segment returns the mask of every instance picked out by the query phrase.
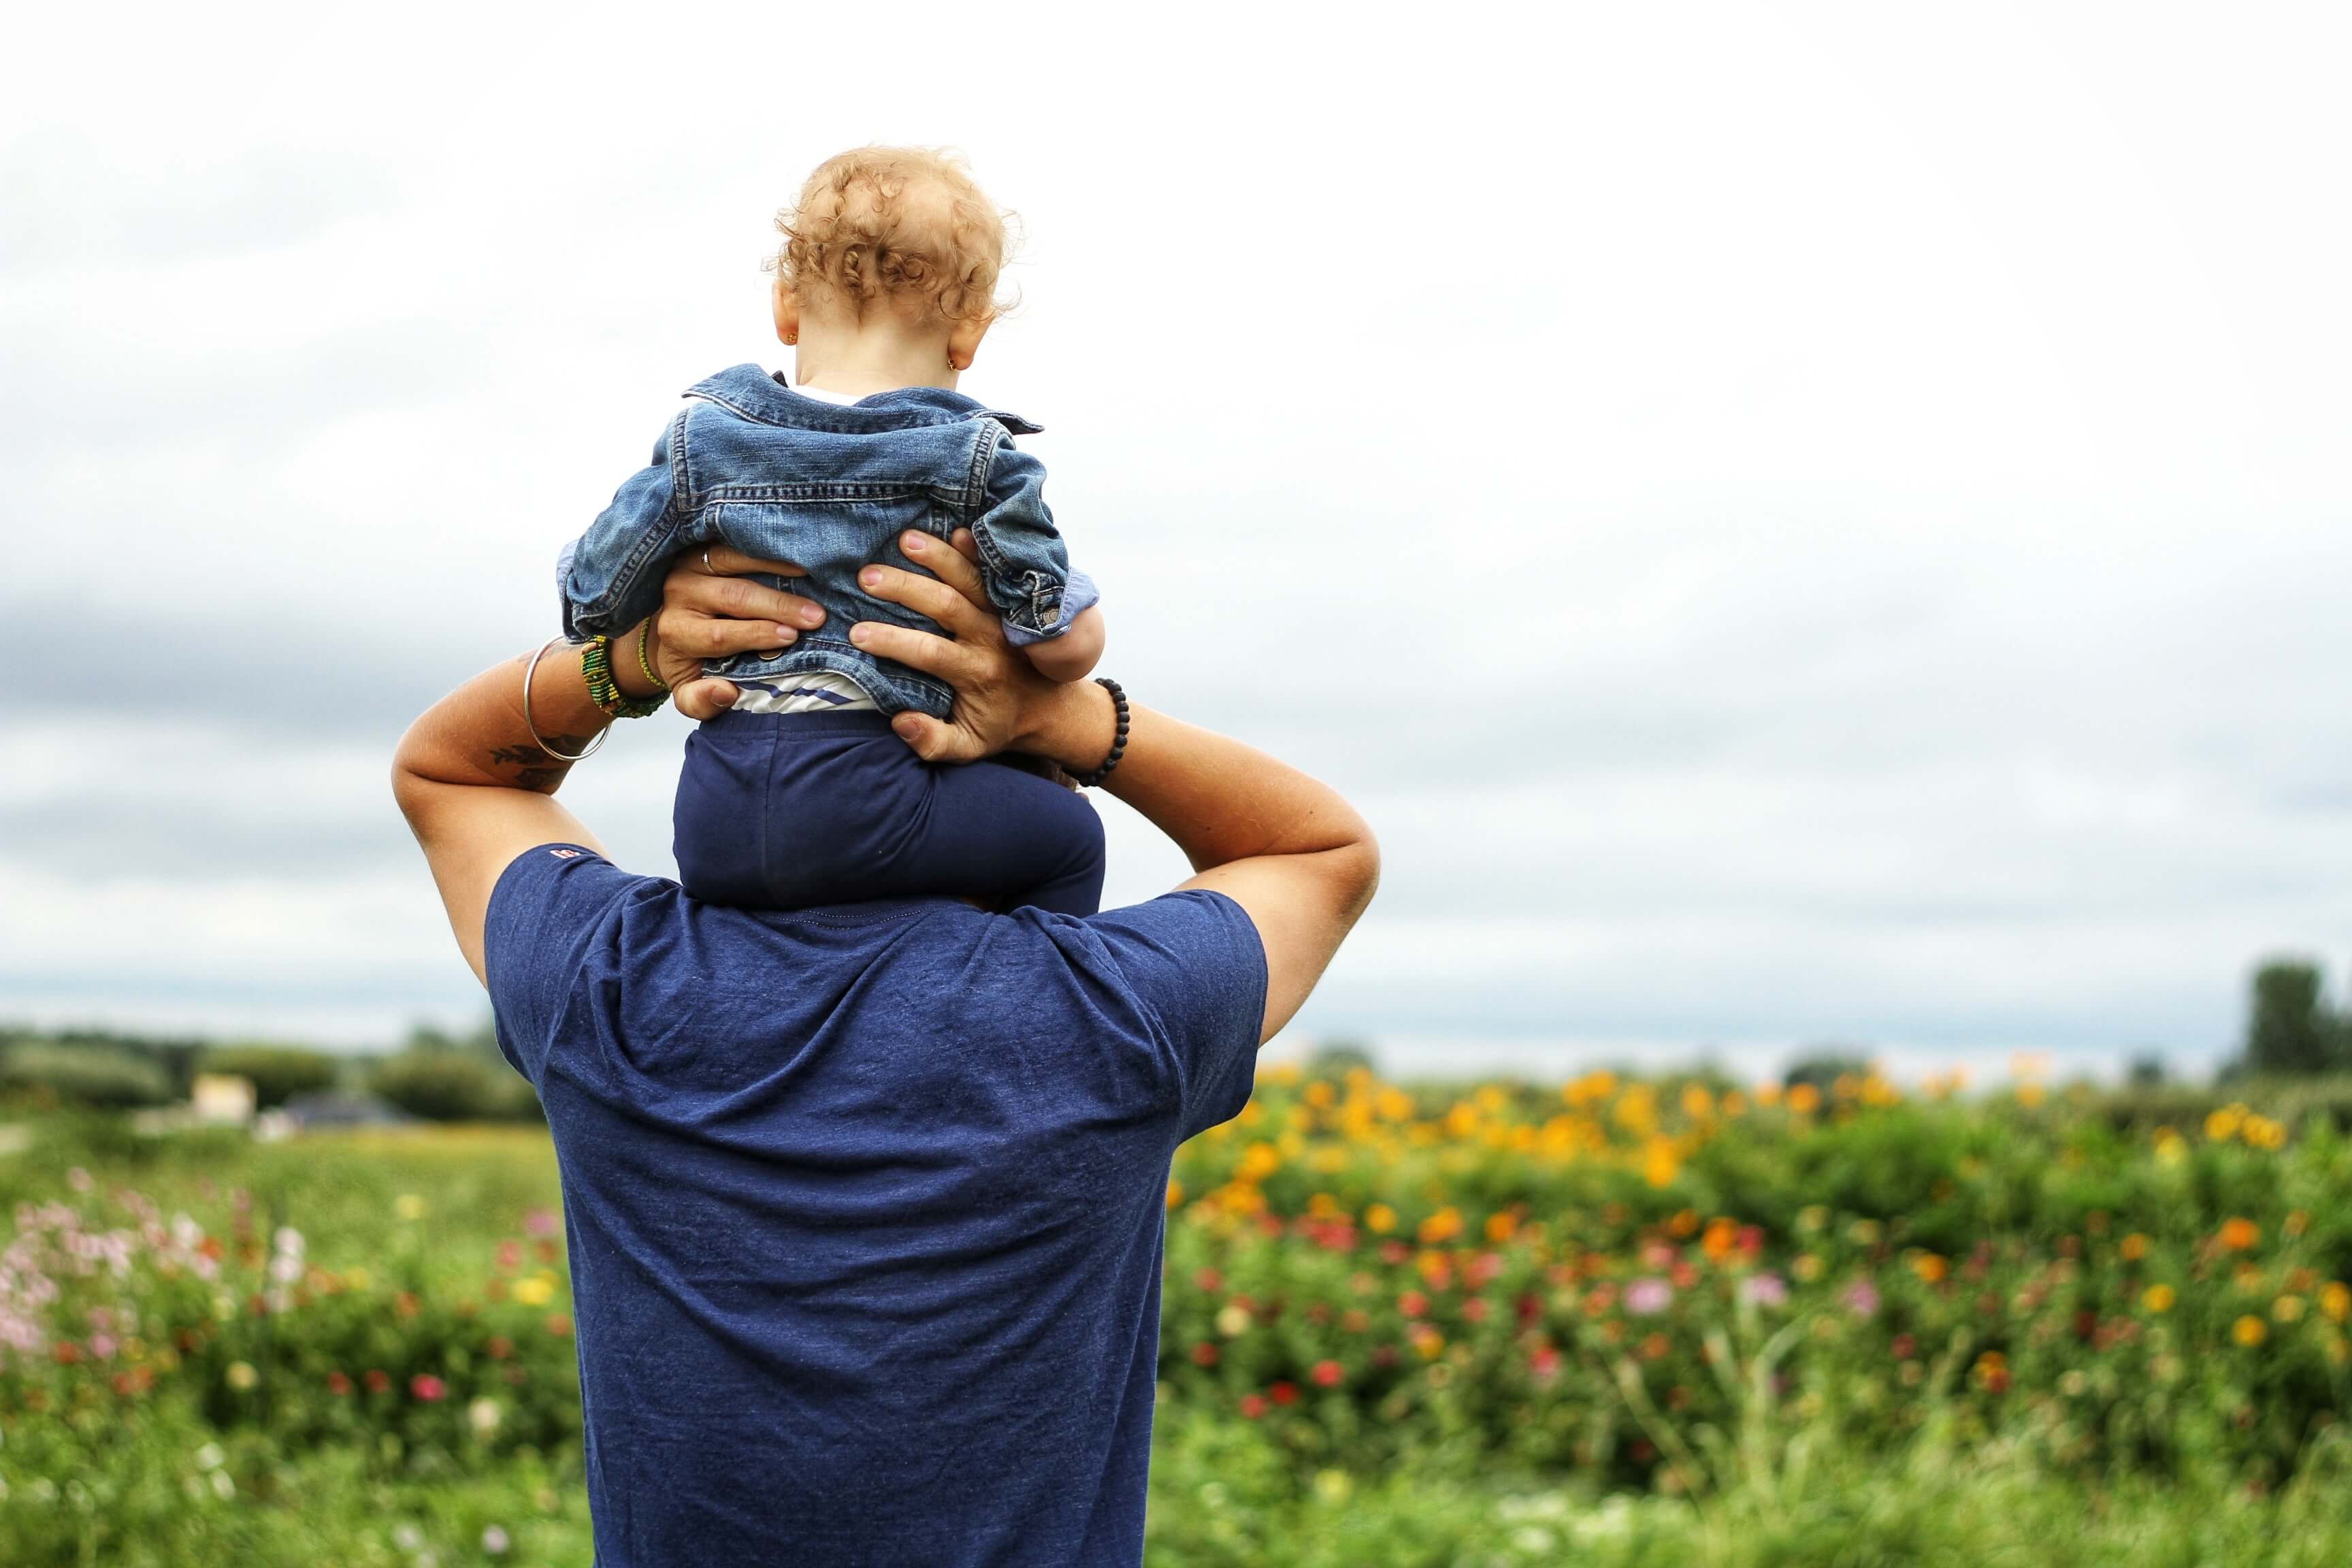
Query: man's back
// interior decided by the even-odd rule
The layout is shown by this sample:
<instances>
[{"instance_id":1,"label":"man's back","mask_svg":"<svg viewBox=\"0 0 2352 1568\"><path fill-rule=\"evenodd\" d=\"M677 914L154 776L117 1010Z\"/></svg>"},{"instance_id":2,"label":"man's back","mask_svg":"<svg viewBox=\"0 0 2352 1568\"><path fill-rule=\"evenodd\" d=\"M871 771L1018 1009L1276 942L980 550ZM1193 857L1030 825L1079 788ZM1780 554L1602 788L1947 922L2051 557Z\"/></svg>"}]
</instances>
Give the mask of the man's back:
<instances>
[{"instance_id":1,"label":"man's back","mask_svg":"<svg viewBox=\"0 0 2352 1568\"><path fill-rule=\"evenodd\" d=\"M487 923L488 972L504 1050L541 1090L563 1170L600 1559L604 1567L693 1562L960 1563L1130 1562L1139 1559L1154 1372L1164 1194L1170 1155L1184 1136L1236 1113L1246 1098L1265 997L1265 959L1250 919L1222 895L1192 891L1092 919L983 913L948 900L899 901L768 916L700 905L573 847L544 846L519 856L499 882Z\"/></svg>"}]
</instances>

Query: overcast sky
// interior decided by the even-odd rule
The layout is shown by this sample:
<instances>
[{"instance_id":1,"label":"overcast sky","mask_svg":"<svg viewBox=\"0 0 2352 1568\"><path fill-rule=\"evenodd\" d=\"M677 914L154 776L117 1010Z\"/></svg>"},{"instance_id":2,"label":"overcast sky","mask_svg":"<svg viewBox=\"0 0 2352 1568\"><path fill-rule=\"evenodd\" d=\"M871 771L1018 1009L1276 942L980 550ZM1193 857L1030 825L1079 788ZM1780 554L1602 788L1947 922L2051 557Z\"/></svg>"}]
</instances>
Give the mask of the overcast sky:
<instances>
[{"instance_id":1,"label":"overcast sky","mask_svg":"<svg viewBox=\"0 0 2352 1568\"><path fill-rule=\"evenodd\" d=\"M11 25L12 85L0 111L0 1016L382 1042L415 1017L469 1022L484 1010L383 784L398 730L441 689L555 630L551 561L644 456L686 384L731 363L782 363L763 304L770 216L821 157L866 140L955 143L1023 224L1019 312L993 331L966 389L1030 416L1072 553L1104 584L1114 672L1140 700L1239 734L1319 772L1364 805L1388 853L1382 897L1308 1010L1302 1031L1372 1035L1413 1066L1864 1042L1900 1060L2209 1058L2230 1045L2248 963L2273 949L2352 961L2352 380L2351 26L2342 7L2032 5L1313 7L928 6L875 8L37 9ZM663 874L681 720L628 725L566 792L626 865ZM1118 900L1171 885L1181 867L1149 829L1109 802Z\"/></svg>"}]
</instances>

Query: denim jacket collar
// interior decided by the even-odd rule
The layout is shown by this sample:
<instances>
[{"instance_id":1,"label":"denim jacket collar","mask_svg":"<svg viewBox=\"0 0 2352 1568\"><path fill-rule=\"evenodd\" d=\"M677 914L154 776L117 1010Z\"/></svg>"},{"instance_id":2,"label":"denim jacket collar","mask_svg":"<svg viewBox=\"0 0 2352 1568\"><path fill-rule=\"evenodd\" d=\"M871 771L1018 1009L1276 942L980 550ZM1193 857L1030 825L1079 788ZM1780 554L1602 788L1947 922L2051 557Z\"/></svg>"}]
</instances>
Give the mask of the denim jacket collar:
<instances>
[{"instance_id":1,"label":"denim jacket collar","mask_svg":"<svg viewBox=\"0 0 2352 1568\"><path fill-rule=\"evenodd\" d=\"M730 408L745 418L772 426L844 432L882 431L950 423L980 416L994 419L1014 435L1036 434L1044 427L1008 412L992 409L956 391L916 386L874 395L852 405L835 405L797 395L755 363L730 367L688 388L682 395L705 399Z\"/></svg>"}]
</instances>

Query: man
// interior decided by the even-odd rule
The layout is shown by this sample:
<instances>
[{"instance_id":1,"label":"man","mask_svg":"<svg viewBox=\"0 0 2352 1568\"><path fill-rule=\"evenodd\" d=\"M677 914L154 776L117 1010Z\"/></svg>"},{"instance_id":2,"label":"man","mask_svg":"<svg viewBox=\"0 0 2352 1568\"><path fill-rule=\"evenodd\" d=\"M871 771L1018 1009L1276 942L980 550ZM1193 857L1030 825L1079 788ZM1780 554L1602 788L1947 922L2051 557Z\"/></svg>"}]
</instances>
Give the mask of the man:
<instances>
[{"instance_id":1,"label":"man","mask_svg":"<svg viewBox=\"0 0 2352 1568\"><path fill-rule=\"evenodd\" d=\"M1180 1141L1241 1110L1257 1047L1293 1016L1374 890L1378 852L1361 818L1332 790L1236 742L1139 708L1108 788L1177 842L1199 874L1160 900L1085 919L909 899L775 914L697 904L667 881L623 873L551 795L566 765L606 724L571 648L491 670L444 699L414 724L394 760L394 792L428 858L463 952L492 996L501 1047L541 1091L564 1187L584 1408L588 1482L601 1568L704 1563L1136 1563L1141 1557L1168 1164ZM1101 686L1050 684L1009 648L963 550L912 533L901 544L919 572L868 567L866 590L930 617L949 637L865 622L852 640L947 681L958 693L951 721L901 714L898 730L929 761L964 762L1015 748L1085 773L1114 745L1114 703ZM743 574L795 571L719 550L674 570L645 647L690 717L717 712L732 689L698 678L698 659L788 644L823 611ZM632 653L611 660L625 696L654 693Z\"/></svg>"}]
</instances>

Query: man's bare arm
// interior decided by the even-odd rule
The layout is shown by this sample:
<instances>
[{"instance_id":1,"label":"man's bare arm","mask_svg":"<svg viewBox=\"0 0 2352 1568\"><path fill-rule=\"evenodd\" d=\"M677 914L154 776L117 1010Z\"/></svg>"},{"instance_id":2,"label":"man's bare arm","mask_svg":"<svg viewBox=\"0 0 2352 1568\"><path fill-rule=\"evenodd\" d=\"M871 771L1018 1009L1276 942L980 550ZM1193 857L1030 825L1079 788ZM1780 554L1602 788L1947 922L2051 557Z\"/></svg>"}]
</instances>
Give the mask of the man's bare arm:
<instances>
[{"instance_id":1,"label":"man's bare arm","mask_svg":"<svg viewBox=\"0 0 2352 1568\"><path fill-rule=\"evenodd\" d=\"M479 675L435 704L410 727L394 754L394 795L428 860L461 950L478 979L484 975L483 929L488 899L499 875L516 856L540 844L568 841L597 847L588 830L551 797L572 764L556 752L578 755L611 721L588 698L579 647L549 647L532 670L528 654ZM732 701L732 688L700 677L700 659L779 647L824 618L818 605L735 574L754 572L796 576L798 568L751 560L714 546L709 573L698 557L673 569L647 646L657 673L676 689L678 706L691 716L709 717ZM643 698L657 689L637 667L635 628L614 643L613 674L625 695ZM525 670L530 670L530 723L522 710Z\"/></svg>"}]
</instances>

